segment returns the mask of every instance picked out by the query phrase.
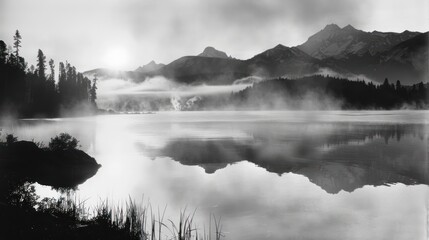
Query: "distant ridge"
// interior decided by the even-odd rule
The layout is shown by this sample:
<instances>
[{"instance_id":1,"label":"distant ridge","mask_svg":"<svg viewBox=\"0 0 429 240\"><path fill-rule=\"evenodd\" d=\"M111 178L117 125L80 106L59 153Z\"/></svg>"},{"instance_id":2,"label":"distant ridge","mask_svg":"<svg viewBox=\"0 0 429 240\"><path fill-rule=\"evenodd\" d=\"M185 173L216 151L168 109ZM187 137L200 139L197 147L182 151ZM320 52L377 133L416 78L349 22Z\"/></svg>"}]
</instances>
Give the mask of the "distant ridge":
<instances>
[{"instance_id":1,"label":"distant ridge","mask_svg":"<svg viewBox=\"0 0 429 240\"><path fill-rule=\"evenodd\" d=\"M158 64L154 61L152 59L152 61L145 65L139 67L134 71L137 71L143 73L149 72L156 71L160 69L166 65L161 63L159 64Z\"/></svg>"},{"instance_id":2,"label":"distant ridge","mask_svg":"<svg viewBox=\"0 0 429 240\"><path fill-rule=\"evenodd\" d=\"M135 81L143 81L148 77L159 75L180 82L190 84L230 84L238 79L253 76L265 78L282 77L297 77L319 73L327 70L347 76L362 76L381 83L386 78L399 80L404 84L413 84L423 81L428 81L429 70L428 49L428 33L405 31L400 33L375 31L367 32L357 29L349 24L341 28L335 24L328 24L324 28L308 38L304 43L295 47L288 47L281 44L262 52L247 60L241 60L229 57L226 53L211 47L206 47L203 52L195 56L185 56L177 59L166 65L152 62L133 71L119 73L104 69L87 71L92 74L100 72L105 78L110 76L131 78Z\"/></svg>"}]
</instances>

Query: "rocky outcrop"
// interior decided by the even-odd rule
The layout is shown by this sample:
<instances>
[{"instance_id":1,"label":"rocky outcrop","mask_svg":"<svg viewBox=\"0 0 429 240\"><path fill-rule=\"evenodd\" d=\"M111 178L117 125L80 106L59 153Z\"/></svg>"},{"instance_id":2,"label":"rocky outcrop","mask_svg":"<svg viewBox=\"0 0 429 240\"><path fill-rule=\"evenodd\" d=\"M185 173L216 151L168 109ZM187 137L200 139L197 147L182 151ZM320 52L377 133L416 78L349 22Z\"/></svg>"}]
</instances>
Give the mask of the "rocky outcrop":
<instances>
[{"instance_id":1,"label":"rocky outcrop","mask_svg":"<svg viewBox=\"0 0 429 240\"><path fill-rule=\"evenodd\" d=\"M67 188L77 186L96 174L101 165L96 162L96 160L81 150L73 149L52 151L47 149L39 148L34 142L24 141L20 141L6 145L0 145L0 175L10 175L31 182L37 182L41 184L56 187L63 187Z\"/></svg>"}]
</instances>

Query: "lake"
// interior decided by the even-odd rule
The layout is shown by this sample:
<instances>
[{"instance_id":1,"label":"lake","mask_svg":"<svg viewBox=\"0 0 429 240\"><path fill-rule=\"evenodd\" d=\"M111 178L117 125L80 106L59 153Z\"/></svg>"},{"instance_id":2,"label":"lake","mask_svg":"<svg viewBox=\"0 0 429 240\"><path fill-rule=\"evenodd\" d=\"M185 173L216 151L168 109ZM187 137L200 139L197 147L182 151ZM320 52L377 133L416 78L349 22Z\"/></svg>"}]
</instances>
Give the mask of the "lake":
<instances>
[{"instance_id":1,"label":"lake","mask_svg":"<svg viewBox=\"0 0 429 240\"><path fill-rule=\"evenodd\" d=\"M241 240L266 239L425 239L427 235L429 179L428 140L429 111L263 111L243 112L158 112L154 114L128 115L109 115L79 118L22 120L18 122L6 122L2 124L3 132L12 132L21 139L41 141L48 143L50 138L64 131L80 140L80 148L95 158L102 166L96 175L79 186L76 195L89 206L94 206L106 199L115 204L123 204L130 197L138 201L150 202L155 212L167 206L166 219L176 219L183 208L190 212L197 210L196 221L201 229L207 224L210 212L222 217L223 230L227 239ZM42 196L58 196L59 194L47 186L37 185L37 193Z\"/></svg>"}]
</instances>

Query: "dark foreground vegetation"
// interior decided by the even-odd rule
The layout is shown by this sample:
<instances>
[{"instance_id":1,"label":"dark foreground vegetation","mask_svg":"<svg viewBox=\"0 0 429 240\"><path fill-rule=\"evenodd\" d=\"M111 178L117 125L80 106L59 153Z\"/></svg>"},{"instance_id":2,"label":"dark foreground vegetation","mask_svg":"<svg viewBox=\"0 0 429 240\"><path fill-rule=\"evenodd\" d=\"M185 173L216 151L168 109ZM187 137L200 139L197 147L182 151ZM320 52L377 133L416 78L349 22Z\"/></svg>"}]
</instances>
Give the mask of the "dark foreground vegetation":
<instances>
[{"instance_id":1,"label":"dark foreground vegetation","mask_svg":"<svg viewBox=\"0 0 429 240\"><path fill-rule=\"evenodd\" d=\"M89 178L95 175L100 166L95 160L83 151L76 149L77 145L77 140L68 135L63 133L51 140L49 147L45 147L40 143L37 144L30 141L17 141L13 135L8 135L6 143L0 144L0 172L4 175L11 175L19 179L24 179L30 182L37 182L41 184L61 188L71 188L80 184Z\"/></svg>"},{"instance_id":2,"label":"dark foreground vegetation","mask_svg":"<svg viewBox=\"0 0 429 240\"><path fill-rule=\"evenodd\" d=\"M85 77L80 73L69 63L60 62L58 72L58 81L56 81L55 65L54 60L50 59L47 66L45 54L39 49L37 55L37 66L29 66L25 59L20 55L21 41L21 36L18 29L14 36L13 47L8 47L4 41L0 40L0 114L10 114L20 117L30 117L39 116L52 117L71 112L75 112L79 114L90 114L97 110L96 101L96 78L92 81ZM49 73L46 72L49 67Z\"/></svg>"},{"instance_id":3,"label":"dark foreground vegetation","mask_svg":"<svg viewBox=\"0 0 429 240\"><path fill-rule=\"evenodd\" d=\"M69 135L64 133L51 139L47 148L41 143L20 141L11 134L6 135L4 141L0 141L0 238L5 239L126 239L175 239L179 240L204 239L218 239L222 238L220 220L214 216L210 216L214 226L209 226L207 230L198 228L193 221L195 212L187 213L185 209L180 213L179 222L175 223L169 220L164 220L165 210L152 211L151 205L141 206L131 199L123 206L114 206L107 201L100 201L99 205L94 208L85 207L85 201L78 200L74 192L78 185L94 175L100 166L94 159L82 151L77 149L78 141ZM40 198L35 192L34 182L51 186L62 194L60 198ZM213 225L211 220L209 225Z\"/></svg>"},{"instance_id":4,"label":"dark foreground vegetation","mask_svg":"<svg viewBox=\"0 0 429 240\"><path fill-rule=\"evenodd\" d=\"M387 110L405 108L410 109L427 109L429 105L429 94L428 85L421 83L409 86L403 86L399 80L394 84L385 79L384 83L379 85L361 80L355 81L334 77L316 75L297 79L288 79L282 78L264 81L237 93L232 94L229 101L233 106L244 108L260 108L275 109L279 108L300 109L383 109Z\"/></svg>"},{"instance_id":5,"label":"dark foreground vegetation","mask_svg":"<svg viewBox=\"0 0 429 240\"><path fill-rule=\"evenodd\" d=\"M213 215L210 216L210 222L208 227L200 228L194 223L195 212L180 211L179 219L177 223L164 219L165 210L153 210L150 204L142 206L130 199L125 206L112 207L108 201L101 201L99 205L93 209L85 207L84 202L77 200L68 192L58 199L46 198L38 201L38 197L34 192L34 188L26 186L20 189L16 194L19 200L9 204L0 203L0 235L6 239L55 239L92 240L96 239L117 240L159 240L163 239L184 240L206 240L210 239L219 240L224 237L220 220Z\"/></svg>"}]
</instances>

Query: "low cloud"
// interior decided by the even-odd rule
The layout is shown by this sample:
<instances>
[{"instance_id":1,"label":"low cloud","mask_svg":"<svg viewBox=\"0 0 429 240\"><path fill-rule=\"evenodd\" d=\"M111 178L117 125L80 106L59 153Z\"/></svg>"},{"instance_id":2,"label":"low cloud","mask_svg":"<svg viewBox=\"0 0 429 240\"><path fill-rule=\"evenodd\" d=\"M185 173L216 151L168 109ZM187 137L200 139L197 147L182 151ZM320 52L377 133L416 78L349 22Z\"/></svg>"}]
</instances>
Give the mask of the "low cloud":
<instances>
[{"instance_id":1,"label":"low cloud","mask_svg":"<svg viewBox=\"0 0 429 240\"><path fill-rule=\"evenodd\" d=\"M373 84L378 83L378 82L370 78L363 74L359 74L347 73L344 74L336 72L328 68L320 68L316 74L318 75L335 77L342 78L344 78L352 80L363 80L368 83L371 82L375 83Z\"/></svg>"},{"instance_id":2,"label":"low cloud","mask_svg":"<svg viewBox=\"0 0 429 240\"><path fill-rule=\"evenodd\" d=\"M239 91L251 85L256 82L259 82L263 79L256 77L252 77L235 80L233 85L207 85L203 84L199 85L190 85L178 83L174 81L161 76L157 76L152 78L148 78L144 81L140 83L136 83L130 80L116 79L106 79L99 81L98 90L100 96L125 95L153 95L155 94L160 96L164 95L179 96L203 95L224 94L230 94L228 93Z\"/></svg>"},{"instance_id":3,"label":"low cloud","mask_svg":"<svg viewBox=\"0 0 429 240\"><path fill-rule=\"evenodd\" d=\"M127 112L131 111L154 110L182 110L191 109L193 105L199 102L205 97L218 96L227 96L232 93L242 90L264 79L257 77L249 77L238 79L231 85L191 85L179 83L161 76L156 77L148 78L143 82L137 83L131 80L114 78L110 79L100 79L98 86L98 103L101 108L113 109L117 111L123 111Z\"/></svg>"}]
</instances>

